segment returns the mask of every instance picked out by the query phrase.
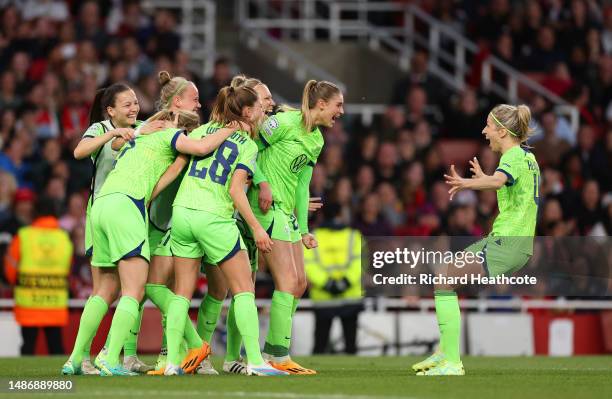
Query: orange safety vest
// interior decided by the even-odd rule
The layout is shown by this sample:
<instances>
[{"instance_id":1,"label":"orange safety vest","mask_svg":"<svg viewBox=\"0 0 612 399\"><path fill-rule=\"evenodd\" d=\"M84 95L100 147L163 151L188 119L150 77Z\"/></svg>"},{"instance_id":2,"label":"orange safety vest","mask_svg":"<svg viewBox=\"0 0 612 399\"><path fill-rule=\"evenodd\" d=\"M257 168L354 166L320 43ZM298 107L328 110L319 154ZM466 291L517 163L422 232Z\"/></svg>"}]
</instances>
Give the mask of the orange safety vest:
<instances>
[{"instance_id":1,"label":"orange safety vest","mask_svg":"<svg viewBox=\"0 0 612 399\"><path fill-rule=\"evenodd\" d=\"M14 311L17 322L22 326L62 326L68 324L68 279L73 249L72 243L67 233L59 228L45 228L29 226L21 228L18 232L21 259L19 263L16 287L14 291L15 305Z\"/></svg>"}]
</instances>

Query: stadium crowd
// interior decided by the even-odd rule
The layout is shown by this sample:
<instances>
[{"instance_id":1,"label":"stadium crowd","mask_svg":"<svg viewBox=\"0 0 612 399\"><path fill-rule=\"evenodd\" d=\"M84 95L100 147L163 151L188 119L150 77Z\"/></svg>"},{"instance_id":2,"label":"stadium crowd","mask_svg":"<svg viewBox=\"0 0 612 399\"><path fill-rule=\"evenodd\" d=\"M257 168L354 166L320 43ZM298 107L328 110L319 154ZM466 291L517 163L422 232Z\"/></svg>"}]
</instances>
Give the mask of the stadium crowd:
<instances>
[{"instance_id":1,"label":"stadium crowd","mask_svg":"<svg viewBox=\"0 0 612 399\"><path fill-rule=\"evenodd\" d=\"M86 202L91 178L91 160L76 161L71 153L88 126L89 107L97 88L125 80L135 89L140 103L139 120L152 114L159 91L156 72L164 69L197 83L203 110L209 107L219 88L226 84L236 70L228 59L217 59L213 76L206 78L188 68L189 55L181 50L177 15L161 9L148 16L138 2L33 0L18 2L0 0L0 212L0 244L6 247L18 228L31 222L35 197L42 195L53 199L60 210L60 225L70 233L75 249L71 288L73 297L87 298L90 291L90 273L83 245ZM542 84L580 108L580 127L576 133L540 96L531 95L529 104L537 122L536 134L530 142L542 169L538 235L611 235L612 229L612 8L595 1L524 1L495 0L488 2L423 1L424 8L471 36L496 55L538 78ZM486 112L498 100L472 87L458 94L442 91L442 84L427 72L427 51L416 51L409 74L395 85L388 110L369 126L362 126L356 117L348 115L325 133L326 146L313 175L311 194L340 207L343 222L360 230L365 235L453 235L478 236L488 232L496 210L495 192L463 192L451 203L442 177L447 168L443 148L453 139L469 140L486 174L494 171L498 161L480 134L486 119ZM322 222L323 212L313 214L311 228ZM0 297L11 296L8 286L0 284Z\"/></svg>"}]
</instances>

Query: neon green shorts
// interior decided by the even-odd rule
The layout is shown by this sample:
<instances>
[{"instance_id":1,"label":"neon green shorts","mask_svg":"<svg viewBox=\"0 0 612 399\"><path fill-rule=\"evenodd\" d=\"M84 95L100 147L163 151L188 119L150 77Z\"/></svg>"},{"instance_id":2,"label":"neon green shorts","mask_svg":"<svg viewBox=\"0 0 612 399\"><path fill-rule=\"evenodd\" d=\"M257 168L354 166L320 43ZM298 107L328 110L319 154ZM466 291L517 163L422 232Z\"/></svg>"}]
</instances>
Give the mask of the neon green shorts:
<instances>
[{"instance_id":1,"label":"neon green shorts","mask_svg":"<svg viewBox=\"0 0 612 399\"><path fill-rule=\"evenodd\" d=\"M156 228L152 223L149 223L149 229L148 227L149 235L149 245L151 256L164 256L171 257L172 253L170 247L170 239L171 233L170 228L165 232Z\"/></svg>"},{"instance_id":2,"label":"neon green shorts","mask_svg":"<svg viewBox=\"0 0 612 399\"><path fill-rule=\"evenodd\" d=\"M265 215L257 206L253 208L254 214L261 225L268 233L271 239L276 240L292 242L300 241L301 237L296 217L292 214L288 214L283 211L273 204Z\"/></svg>"},{"instance_id":3,"label":"neon green shorts","mask_svg":"<svg viewBox=\"0 0 612 399\"><path fill-rule=\"evenodd\" d=\"M114 193L97 198L92 208L91 215L93 238L93 245L92 266L109 267L115 266L119 260L139 256L149 261L150 257L150 250L148 240L148 227L146 209L144 205L144 199L137 200L120 193Z\"/></svg>"},{"instance_id":4,"label":"neon green shorts","mask_svg":"<svg viewBox=\"0 0 612 399\"><path fill-rule=\"evenodd\" d=\"M93 234L92 230L93 230L91 219L91 195L87 203L86 215L85 232L84 242L85 246L85 255L91 258L93 251Z\"/></svg>"},{"instance_id":5,"label":"neon green shorts","mask_svg":"<svg viewBox=\"0 0 612 399\"><path fill-rule=\"evenodd\" d=\"M236 219L236 224L238 228L246 248L250 263L252 272L256 272L258 269L258 249L251 231L247 224L241 218Z\"/></svg>"},{"instance_id":6,"label":"neon green shorts","mask_svg":"<svg viewBox=\"0 0 612 399\"><path fill-rule=\"evenodd\" d=\"M519 250L517 250L515 246L511 245L511 238L503 238L488 236L467 247L464 251L474 253L483 251L485 260L483 266L488 276L493 277L500 275L510 275L521 269L530 260L530 255Z\"/></svg>"},{"instance_id":7,"label":"neon green shorts","mask_svg":"<svg viewBox=\"0 0 612 399\"><path fill-rule=\"evenodd\" d=\"M238 251L246 248L234 219L226 218L204 211L175 206L173 210L171 236L171 251L174 256L189 258L202 258L203 262L213 265L217 265L233 257Z\"/></svg>"}]
</instances>

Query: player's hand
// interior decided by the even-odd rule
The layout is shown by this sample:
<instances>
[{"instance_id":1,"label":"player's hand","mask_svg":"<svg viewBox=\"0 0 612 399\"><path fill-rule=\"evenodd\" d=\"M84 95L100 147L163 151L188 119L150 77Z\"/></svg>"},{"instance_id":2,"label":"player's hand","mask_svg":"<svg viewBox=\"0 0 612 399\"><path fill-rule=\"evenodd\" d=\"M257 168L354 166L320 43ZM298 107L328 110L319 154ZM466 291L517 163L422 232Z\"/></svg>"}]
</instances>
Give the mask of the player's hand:
<instances>
[{"instance_id":1,"label":"player's hand","mask_svg":"<svg viewBox=\"0 0 612 399\"><path fill-rule=\"evenodd\" d=\"M311 212L317 211L318 209L322 208L323 204L321 200L321 197L310 197L309 200L308 211Z\"/></svg>"},{"instance_id":2,"label":"player's hand","mask_svg":"<svg viewBox=\"0 0 612 399\"><path fill-rule=\"evenodd\" d=\"M146 123L140 128L139 133L143 135L145 135L172 127L173 126L172 122L168 121L156 120L154 121L148 122Z\"/></svg>"},{"instance_id":3,"label":"player's hand","mask_svg":"<svg viewBox=\"0 0 612 399\"><path fill-rule=\"evenodd\" d=\"M254 238L257 248L263 252L267 253L271 251L273 245L273 241L272 241L267 233L264 229L261 227L254 231Z\"/></svg>"},{"instance_id":4,"label":"player's hand","mask_svg":"<svg viewBox=\"0 0 612 399\"><path fill-rule=\"evenodd\" d=\"M260 208L264 214L267 213L271 206L273 201L273 197L269 183L263 182L259 184L260 191L258 199Z\"/></svg>"},{"instance_id":5,"label":"player's hand","mask_svg":"<svg viewBox=\"0 0 612 399\"><path fill-rule=\"evenodd\" d=\"M302 242L304 246L308 249L312 249L318 247L318 242L314 236L310 233L307 233L302 235Z\"/></svg>"},{"instance_id":6,"label":"player's hand","mask_svg":"<svg viewBox=\"0 0 612 399\"><path fill-rule=\"evenodd\" d=\"M128 128L118 128L113 131L113 136L116 137L120 137L127 141L132 141L135 137L135 133L134 129Z\"/></svg>"},{"instance_id":7,"label":"player's hand","mask_svg":"<svg viewBox=\"0 0 612 399\"><path fill-rule=\"evenodd\" d=\"M451 165L450 171L450 175L445 174L444 176L447 184L451 186L450 190L448 192L450 195L451 202L456 193L466 188L466 179L459 176L455 169L455 165Z\"/></svg>"},{"instance_id":8,"label":"player's hand","mask_svg":"<svg viewBox=\"0 0 612 399\"><path fill-rule=\"evenodd\" d=\"M469 161L471 167L470 170L473 173L472 178L478 178L484 176L484 172L482 170L476 157L473 158L473 159Z\"/></svg>"}]
</instances>

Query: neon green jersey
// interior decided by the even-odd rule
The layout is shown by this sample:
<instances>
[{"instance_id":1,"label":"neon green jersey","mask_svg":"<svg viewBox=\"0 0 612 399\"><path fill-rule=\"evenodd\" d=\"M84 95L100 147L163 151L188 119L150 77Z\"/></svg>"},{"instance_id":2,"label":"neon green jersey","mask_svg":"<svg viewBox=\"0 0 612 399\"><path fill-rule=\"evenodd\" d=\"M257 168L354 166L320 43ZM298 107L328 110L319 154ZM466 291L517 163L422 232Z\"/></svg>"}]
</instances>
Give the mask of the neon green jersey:
<instances>
[{"instance_id":1,"label":"neon green jersey","mask_svg":"<svg viewBox=\"0 0 612 399\"><path fill-rule=\"evenodd\" d=\"M236 131L213 152L202 157L191 157L188 167L174 202L174 206L181 206L187 208L206 211L224 217L231 218L234 210L233 202L229 194L231 179L236 169L244 169L252 177L256 167L256 160L258 151L256 143L244 131ZM203 137L209 134L213 134L222 127L217 124L210 122L193 131L191 136L195 139Z\"/></svg>"},{"instance_id":2,"label":"neon green jersey","mask_svg":"<svg viewBox=\"0 0 612 399\"><path fill-rule=\"evenodd\" d=\"M166 170L175 159L177 154L175 146L177 138L185 131L174 128L170 128L155 133L139 136L122 147L117 156L115 166L108 176L100 192L99 196L115 193L122 193L137 199L145 199L145 203L148 203L153 190L159 179Z\"/></svg>"},{"instance_id":3,"label":"neon green jersey","mask_svg":"<svg viewBox=\"0 0 612 399\"><path fill-rule=\"evenodd\" d=\"M296 201L296 189L300 172L307 165L314 166L320 154L324 144L323 137L320 130L316 128L310 132L306 132L302 122L302 115L300 111L294 110L285 112L281 112L269 117L264 123L260 132L258 143L261 149L257 163L266 177L271 187L275 205L288 214L293 214ZM249 194L249 200L253 208L257 205L258 189L250 189Z\"/></svg>"},{"instance_id":4,"label":"neon green jersey","mask_svg":"<svg viewBox=\"0 0 612 399\"><path fill-rule=\"evenodd\" d=\"M492 235L503 237L528 237L529 239L514 241L518 244L516 250L525 253L532 254L539 199L539 192L540 172L538 164L533 154L519 145L508 150L502 156L497 170L505 174L508 179L505 185L497 191L499 214L493 223Z\"/></svg>"},{"instance_id":5,"label":"neon green jersey","mask_svg":"<svg viewBox=\"0 0 612 399\"><path fill-rule=\"evenodd\" d=\"M98 195L102 186L104 183L108 174L112 170L117 151L112 150L111 146L113 140L110 140L101 147L94 151L90 156L93 164L93 176L91 184L90 196L90 200ZM94 123L86 130L82 137L83 138L94 138L104 134L108 131L116 129L111 120L105 120L103 121ZM133 127L135 128L142 124L142 121L137 121Z\"/></svg>"}]
</instances>

